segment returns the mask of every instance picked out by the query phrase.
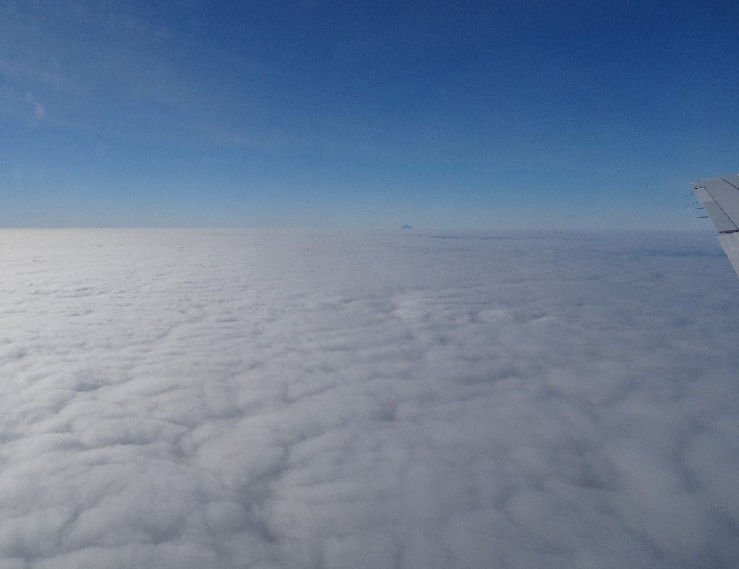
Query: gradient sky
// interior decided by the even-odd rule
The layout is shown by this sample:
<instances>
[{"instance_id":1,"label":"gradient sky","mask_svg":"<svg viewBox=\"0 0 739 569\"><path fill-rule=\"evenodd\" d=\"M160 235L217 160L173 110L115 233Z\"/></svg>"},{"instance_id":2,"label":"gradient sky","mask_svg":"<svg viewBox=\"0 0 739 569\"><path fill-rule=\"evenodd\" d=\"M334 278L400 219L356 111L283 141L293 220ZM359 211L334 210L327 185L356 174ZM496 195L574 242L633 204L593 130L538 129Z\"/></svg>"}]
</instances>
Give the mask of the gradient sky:
<instances>
[{"instance_id":1,"label":"gradient sky","mask_svg":"<svg viewBox=\"0 0 739 569\"><path fill-rule=\"evenodd\" d=\"M739 170L739 89L739 4L733 1L521 1L453 2L279 0L142 2L25 0L0 2L0 226L323 226L395 228L407 222L419 227L474 228L712 228L685 207L690 180Z\"/></svg>"}]
</instances>

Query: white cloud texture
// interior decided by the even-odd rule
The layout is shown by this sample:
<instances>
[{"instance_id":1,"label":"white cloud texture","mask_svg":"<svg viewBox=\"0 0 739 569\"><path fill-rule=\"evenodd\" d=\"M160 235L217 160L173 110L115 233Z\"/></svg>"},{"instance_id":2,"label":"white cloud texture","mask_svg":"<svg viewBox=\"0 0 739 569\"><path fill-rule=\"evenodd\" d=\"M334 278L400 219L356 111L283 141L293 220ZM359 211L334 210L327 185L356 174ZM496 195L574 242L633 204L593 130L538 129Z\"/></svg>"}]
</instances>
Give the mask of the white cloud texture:
<instances>
[{"instance_id":1,"label":"white cloud texture","mask_svg":"<svg viewBox=\"0 0 739 569\"><path fill-rule=\"evenodd\" d=\"M501 234L361 236L326 232L282 231L0 230L0 568L253 568L257 569L636 568L738 567L739 563L739 283L712 236L700 234Z\"/></svg>"}]
</instances>

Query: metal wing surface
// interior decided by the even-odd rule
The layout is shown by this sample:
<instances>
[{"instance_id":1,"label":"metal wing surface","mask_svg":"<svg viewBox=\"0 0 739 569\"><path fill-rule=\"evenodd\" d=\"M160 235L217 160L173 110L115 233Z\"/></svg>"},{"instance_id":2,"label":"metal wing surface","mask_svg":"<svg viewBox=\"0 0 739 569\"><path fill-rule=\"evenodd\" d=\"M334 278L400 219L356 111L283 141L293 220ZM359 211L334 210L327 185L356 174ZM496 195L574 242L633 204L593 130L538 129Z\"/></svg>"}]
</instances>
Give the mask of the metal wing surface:
<instances>
[{"instance_id":1,"label":"metal wing surface","mask_svg":"<svg viewBox=\"0 0 739 569\"><path fill-rule=\"evenodd\" d=\"M719 241L738 275L739 275L739 174L696 181L692 184L693 190L719 232Z\"/></svg>"}]
</instances>

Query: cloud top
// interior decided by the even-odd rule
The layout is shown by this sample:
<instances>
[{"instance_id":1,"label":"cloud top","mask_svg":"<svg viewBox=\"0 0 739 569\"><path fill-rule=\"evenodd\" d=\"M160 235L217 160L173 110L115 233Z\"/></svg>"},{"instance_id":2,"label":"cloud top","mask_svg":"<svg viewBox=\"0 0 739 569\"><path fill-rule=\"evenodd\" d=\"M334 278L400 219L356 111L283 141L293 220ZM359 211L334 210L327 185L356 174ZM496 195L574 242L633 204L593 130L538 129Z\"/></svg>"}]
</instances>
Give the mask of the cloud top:
<instances>
[{"instance_id":1,"label":"cloud top","mask_svg":"<svg viewBox=\"0 0 739 569\"><path fill-rule=\"evenodd\" d=\"M713 238L703 234L426 234L369 235L298 231L0 230L3 278L0 308L6 325L0 335L0 556L3 566L24 568L95 567L333 568L572 567L735 567L739 559L739 478L736 302L739 286Z\"/></svg>"}]
</instances>

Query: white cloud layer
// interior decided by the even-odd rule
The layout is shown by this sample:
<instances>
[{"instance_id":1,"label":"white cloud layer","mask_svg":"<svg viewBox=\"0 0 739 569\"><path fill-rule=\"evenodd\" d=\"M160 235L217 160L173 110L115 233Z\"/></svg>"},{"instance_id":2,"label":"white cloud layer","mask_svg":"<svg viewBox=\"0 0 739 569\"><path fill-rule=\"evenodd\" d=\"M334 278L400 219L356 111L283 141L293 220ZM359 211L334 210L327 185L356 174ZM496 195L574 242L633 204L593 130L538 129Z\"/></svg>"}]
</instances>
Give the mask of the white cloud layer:
<instances>
[{"instance_id":1,"label":"white cloud layer","mask_svg":"<svg viewBox=\"0 0 739 569\"><path fill-rule=\"evenodd\" d=\"M0 230L0 551L0 567L15 568L329 569L556 568L726 568L739 566L739 283L712 236L701 234L414 235L376 236L290 231Z\"/></svg>"}]
</instances>

